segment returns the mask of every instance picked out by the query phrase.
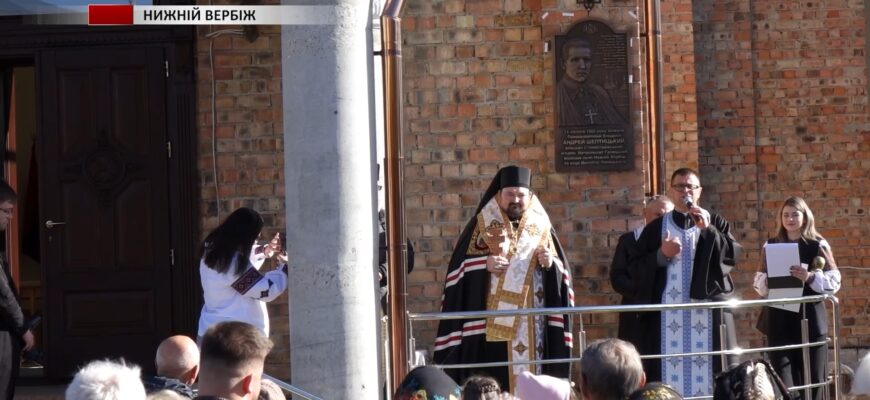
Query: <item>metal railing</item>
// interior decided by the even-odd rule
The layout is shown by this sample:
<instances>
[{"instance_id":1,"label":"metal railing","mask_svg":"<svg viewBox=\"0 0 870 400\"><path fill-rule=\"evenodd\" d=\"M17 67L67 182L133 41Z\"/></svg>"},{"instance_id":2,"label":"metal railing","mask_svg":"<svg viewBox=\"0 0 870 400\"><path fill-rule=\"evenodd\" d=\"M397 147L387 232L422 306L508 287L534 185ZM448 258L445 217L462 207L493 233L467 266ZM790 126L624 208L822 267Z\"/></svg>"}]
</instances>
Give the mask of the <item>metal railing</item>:
<instances>
[{"instance_id":1,"label":"metal railing","mask_svg":"<svg viewBox=\"0 0 870 400\"><path fill-rule=\"evenodd\" d=\"M262 377L273 381L282 389L290 393L294 396L294 399L315 400L324 400L320 398L288 383L264 373L263 372Z\"/></svg>"},{"instance_id":2,"label":"metal railing","mask_svg":"<svg viewBox=\"0 0 870 400\"><path fill-rule=\"evenodd\" d=\"M810 398L810 390L814 388L833 385L835 399L839 399L841 395L839 380L840 372L839 340L840 318L839 300L833 295L824 294L797 298L777 299L739 300L674 304L591 306L522 309L516 310L475 311L436 313L408 313L410 336L409 345L414 344L413 322L512 316L529 316L563 314L579 315L579 346L581 350L587 346L582 316L588 314L706 309L730 309L760 306L812 303L826 301L831 304L832 314L832 333L823 341L809 342L807 320L802 320L802 340L800 344L745 349L741 348L689 353L644 355L641 359L658 359L676 357L716 355L740 355L750 353L757 353L780 350L802 349L804 361L804 376L810 381L809 352L810 347L833 345L833 376L823 382L791 387L790 391L805 390L804 398ZM560 359L439 365L434 366L444 369L496 367L524 364L544 364L574 362L580 361L580 357ZM720 326L720 348L725 348L725 335L721 333L725 326L723 322ZM687 400L711 399L711 396L683 397ZM727 369L725 357L721 357L723 370ZM827 399L827 390L823 396Z\"/></svg>"}]
</instances>

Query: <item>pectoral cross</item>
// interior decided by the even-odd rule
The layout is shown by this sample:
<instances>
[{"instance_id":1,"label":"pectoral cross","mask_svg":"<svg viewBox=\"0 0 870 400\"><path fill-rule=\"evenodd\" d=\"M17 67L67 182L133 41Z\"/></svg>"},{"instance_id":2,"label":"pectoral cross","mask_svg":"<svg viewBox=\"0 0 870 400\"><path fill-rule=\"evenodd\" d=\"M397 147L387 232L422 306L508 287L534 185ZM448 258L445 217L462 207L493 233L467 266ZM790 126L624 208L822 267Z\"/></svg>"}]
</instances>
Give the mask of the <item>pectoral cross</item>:
<instances>
[{"instance_id":1,"label":"pectoral cross","mask_svg":"<svg viewBox=\"0 0 870 400\"><path fill-rule=\"evenodd\" d=\"M596 114L590 107L585 115L586 116L589 118L589 123L591 124L595 124L593 116L597 116L597 112Z\"/></svg>"}]
</instances>

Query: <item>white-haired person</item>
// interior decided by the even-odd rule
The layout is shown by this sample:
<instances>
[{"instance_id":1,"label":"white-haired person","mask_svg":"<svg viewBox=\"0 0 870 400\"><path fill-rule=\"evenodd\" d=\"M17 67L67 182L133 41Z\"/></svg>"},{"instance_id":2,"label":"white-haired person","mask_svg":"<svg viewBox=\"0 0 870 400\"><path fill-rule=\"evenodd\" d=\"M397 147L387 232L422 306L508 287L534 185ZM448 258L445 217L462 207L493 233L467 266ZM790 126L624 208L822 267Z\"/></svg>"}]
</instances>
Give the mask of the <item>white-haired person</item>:
<instances>
[{"instance_id":1,"label":"white-haired person","mask_svg":"<svg viewBox=\"0 0 870 400\"><path fill-rule=\"evenodd\" d=\"M97 360L89 363L79 370L65 391L65 400L142 400L146 399L145 389L141 381L140 369L137 365L127 364L123 361Z\"/></svg>"}]
</instances>

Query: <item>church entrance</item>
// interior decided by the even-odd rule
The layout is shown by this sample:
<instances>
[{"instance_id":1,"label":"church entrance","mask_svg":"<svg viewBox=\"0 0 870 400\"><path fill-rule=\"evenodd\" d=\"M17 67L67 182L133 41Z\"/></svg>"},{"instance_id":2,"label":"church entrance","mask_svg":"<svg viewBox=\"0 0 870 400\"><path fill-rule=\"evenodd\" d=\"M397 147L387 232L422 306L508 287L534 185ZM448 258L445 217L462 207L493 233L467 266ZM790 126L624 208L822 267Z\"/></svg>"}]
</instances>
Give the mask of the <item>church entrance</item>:
<instances>
[{"instance_id":1,"label":"church entrance","mask_svg":"<svg viewBox=\"0 0 870 400\"><path fill-rule=\"evenodd\" d=\"M175 333L194 333L199 304L198 278L192 261L196 240L195 175L193 145L193 106L193 85L171 75L177 71L178 46L165 38L151 42L131 38L142 33L118 31L116 40L104 32L102 45L85 45L97 32L83 27L61 35L54 27L34 27L49 45L20 43L0 53L0 69L4 74L3 129L6 146L4 174L19 194L17 224L7 232L6 253L20 288L22 306L30 317L42 317L36 333L39 349L21 375L64 379L89 360L121 357L142 367L146 373L153 370L154 350L162 339Z\"/></svg>"}]
</instances>

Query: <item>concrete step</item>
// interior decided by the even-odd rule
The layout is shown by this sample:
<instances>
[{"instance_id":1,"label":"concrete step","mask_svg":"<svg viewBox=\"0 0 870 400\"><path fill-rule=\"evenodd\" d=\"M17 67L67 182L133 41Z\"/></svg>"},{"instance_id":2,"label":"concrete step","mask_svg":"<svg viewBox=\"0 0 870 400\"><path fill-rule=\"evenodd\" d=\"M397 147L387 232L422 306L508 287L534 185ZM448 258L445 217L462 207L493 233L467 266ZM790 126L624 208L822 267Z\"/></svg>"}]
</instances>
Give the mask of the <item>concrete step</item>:
<instances>
[{"instance_id":1,"label":"concrete step","mask_svg":"<svg viewBox=\"0 0 870 400\"><path fill-rule=\"evenodd\" d=\"M64 400L64 393L67 385L56 385L34 386L19 386L16 389L15 400Z\"/></svg>"}]
</instances>

